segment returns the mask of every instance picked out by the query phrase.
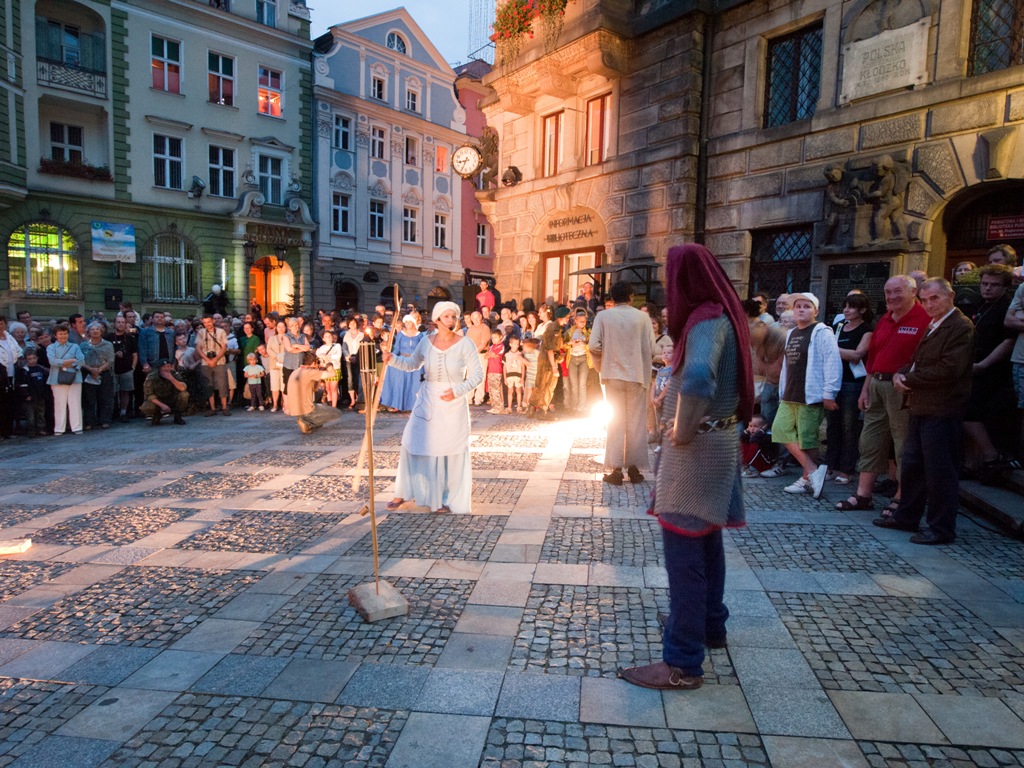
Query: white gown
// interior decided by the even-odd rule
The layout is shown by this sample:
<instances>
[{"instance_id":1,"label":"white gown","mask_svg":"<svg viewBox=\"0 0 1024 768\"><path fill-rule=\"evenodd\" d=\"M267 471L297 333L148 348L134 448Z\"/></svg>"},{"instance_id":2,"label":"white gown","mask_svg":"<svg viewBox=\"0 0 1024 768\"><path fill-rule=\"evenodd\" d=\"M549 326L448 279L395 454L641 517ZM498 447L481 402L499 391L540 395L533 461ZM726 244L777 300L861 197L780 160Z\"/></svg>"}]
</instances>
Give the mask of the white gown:
<instances>
[{"instance_id":1,"label":"white gown","mask_svg":"<svg viewBox=\"0 0 1024 768\"><path fill-rule=\"evenodd\" d=\"M390 365L404 371L414 371L423 368L424 379L403 434L399 465L395 483L395 497L415 500L417 505L436 510L446 505L455 513L469 513L471 509L472 477L469 450L470 418L468 396L483 380L483 372L475 345L464 336L446 350L439 350L432 343L433 335L423 337L410 357L391 357ZM450 401L441 400L441 395L450 388L456 396Z\"/></svg>"}]
</instances>

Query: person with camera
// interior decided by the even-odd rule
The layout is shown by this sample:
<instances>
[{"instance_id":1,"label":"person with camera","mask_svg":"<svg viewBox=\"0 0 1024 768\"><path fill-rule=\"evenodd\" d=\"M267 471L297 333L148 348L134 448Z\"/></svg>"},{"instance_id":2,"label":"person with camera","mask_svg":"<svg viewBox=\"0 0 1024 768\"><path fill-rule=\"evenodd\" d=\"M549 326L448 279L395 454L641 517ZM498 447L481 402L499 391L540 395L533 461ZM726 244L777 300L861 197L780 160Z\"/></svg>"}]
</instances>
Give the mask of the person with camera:
<instances>
[{"instance_id":1,"label":"person with camera","mask_svg":"<svg viewBox=\"0 0 1024 768\"><path fill-rule=\"evenodd\" d=\"M200 369L202 378L209 393L209 410L205 416L216 416L216 395L220 396L224 416L230 416L230 406L228 398L229 390L226 361L227 347L227 335L224 330L216 327L214 319L211 315L207 314L202 317L202 327L197 331L195 347L198 351L202 364Z\"/></svg>"}]
</instances>

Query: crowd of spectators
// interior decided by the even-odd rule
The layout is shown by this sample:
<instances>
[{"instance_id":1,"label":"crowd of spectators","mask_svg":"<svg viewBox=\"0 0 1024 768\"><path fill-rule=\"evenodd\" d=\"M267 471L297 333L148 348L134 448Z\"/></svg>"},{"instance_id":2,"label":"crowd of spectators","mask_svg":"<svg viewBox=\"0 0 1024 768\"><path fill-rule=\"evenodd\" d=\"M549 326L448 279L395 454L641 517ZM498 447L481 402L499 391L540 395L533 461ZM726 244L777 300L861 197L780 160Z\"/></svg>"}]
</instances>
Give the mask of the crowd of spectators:
<instances>
[{"instance_id":1,"label":"crowd of spectators","mask_svg":"<svg viewBox=\"0 0 1024 768\"><path fill-rule=\"evenodd\" d=\"M1024 409L1024 285L1014 249L1007 245L993 246L983 266L963 261L954 269L952 283L920 273L893 276L886 282L884 306L876 309L858 288L846 295L841 315L819 319L817 299L807 292L776 296L772 315L767 295L754 295L746 302L760 418L747 429L744 477L780 477L798 463L803 475L785 490L818 495L827 481L855 490L836 506L844 510L873 509L876 494L892 499L881 513L890 519L901 505L900 468L910 417L905 377L916 369L915 353L922 340L941 324L923 308L919 294L923 287L949 296L974 329L970 397L955 417L963 437L956 439L961 478L975 478L986 484L996 484L1007 471L1021 468L1024 434L1020 411ZM787 389L787 374L798 377L802 387ZM824 444L819 447L819 423L826 423Z\"/></svg>"},{"instance_id":2,"label":"crowd of spectators","mask_svg":"<svg viewBox=\"0 0 1024 768\"><path fill-rule=\"evenodd\" d=\"M42 321L23 311L13 323L0 316L0 430L2 437L76 434L144 418L156 426L164 415L181 424L187 415L228 416L242 407L249 412L285 412L289 374L302 366L304 352L315 352L319 369L327 372L316 399L332 407L356 411L365 407L359 359L359 346L372 343L377 377L382 373L382 346L392 343L395 355L409 355L433 324L411 303L396 313L380 304L371 312L322 310L310 315L282 316L273 311L264 316L256 305L243 315L217 312L175 317L167 310L140 315L127 303L111 318L101 311ZM595 315L614 303L601 301L587 282L576 299L559 305L503 302L495 288L483 285L474 311L465 314L460 332L475 341L486 376L469 401L494 413L512 413L545 420L561 415L585 415L602 393L588 344ZM410 412L419 386L418 375L391 369L383 382L380 406L385 411ZM651 367L652 379L672 349L657 307L648 304L643 310L652 314L657 344ZM652 442L659 434L652 401L647 422ZM166 404L153 392L154 387L175 401Z\"/></svg>"}]
</instances>

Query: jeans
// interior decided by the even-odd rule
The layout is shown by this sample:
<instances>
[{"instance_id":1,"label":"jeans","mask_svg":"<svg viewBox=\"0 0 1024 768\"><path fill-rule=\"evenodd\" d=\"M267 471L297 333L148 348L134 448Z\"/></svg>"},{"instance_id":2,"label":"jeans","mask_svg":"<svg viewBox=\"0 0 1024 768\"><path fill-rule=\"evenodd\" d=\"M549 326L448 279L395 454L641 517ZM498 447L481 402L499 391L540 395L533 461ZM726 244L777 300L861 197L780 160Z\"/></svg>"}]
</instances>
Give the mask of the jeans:
<instances>
[{"instance_id":1,"label":"jeans","mask_svg":"<svg viewBox=\"0 0 1024 768\"><path fill-rule=\"evenodd\" d=\"M861 430L860 412L857 403L862 387L862 382L844 382L836 398L838 411L826 411L827 429L827 450L825 462L830 469L836 470L848 475L855 471L858 457L858 447Z\"/></svg>"},{"instance_id":2,"label":"jeans","mask_svg":"<svg viewBox=\"0 0 1024 768\"><path fill-rule=\"evenodd\" d=\"M951 540L955 537L959 487L959 459L958 452L961 436L961 419L954 417L920 416L910 414L908 430L904 444L900 471L901 503L894 517L901 523L918 524L927 511L927 526L939 536Z\"/></svg>"},{"instance_id":3,"label":"jeans","mask_svg":"<svg viewBox=\"0 0 1024 768\"><path fill-rule=\"evenodd\" d=\"M109 371L104 371L101 375L99 385L83 383L82 388L82 403L85 426L92 427L110 423L112 418L114 395L114 385L113 374Z\"/></svg>"},{"instance_id":4,"label":"jeans","mask_svg":"<svg viewBox=\"0 0 1024 768\"><path fill-rule=\"evenodd\" d=\"M589 373L587 362L587 356L585 355L569 356L567 361L568 373L568 380L566 390L566 408L569 413L585 411L587 399L587 381Z\"/></svg>"},{"instance_id":5,"label":"jeans","mask_svg":"<svg viewBox=\"0 0 1024 768\"><path fill-rule=\"evenodd\" d=\"M706 640L724 641L726 637L726 622L730 613L723 602L726 566L721 529L703 536L686 536L663 529L663 543L670 590L670 611L663 637L663 660L670 666L680 668L685 676L702 676Z\"/></svg>"}]
</instances>

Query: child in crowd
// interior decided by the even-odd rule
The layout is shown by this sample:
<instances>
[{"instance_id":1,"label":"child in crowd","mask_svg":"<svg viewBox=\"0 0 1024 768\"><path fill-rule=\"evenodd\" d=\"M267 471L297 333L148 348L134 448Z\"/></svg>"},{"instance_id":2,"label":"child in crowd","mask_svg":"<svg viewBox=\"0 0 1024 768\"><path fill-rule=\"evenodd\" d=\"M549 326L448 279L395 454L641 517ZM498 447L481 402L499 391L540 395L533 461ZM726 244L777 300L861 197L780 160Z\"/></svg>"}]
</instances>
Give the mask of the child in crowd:
<instances>
[{"instance_id":1,"label":"child in crowd","mask_svg":"<svg viewBox=\"0 0 1024 768\"><path fill-rule=\"evenodd\" d=\"M271 392L274 379L272 373L273 369L272 366L274 362L268 352L266 343L260 343L257 348L258 361L267 373L267 378L271 386L266 389L263 393L263 401L260 405L268 405L275 406L275 402L276 396Z\"/></svg>"},{"instance_id":2,"label":"child in crowd","mask_svg":"<svg viewBox=\"0 0 1024 768\"><path fill-rule=\"evenodd\" d=\"M745 478L755 478L760 477L761 473L772 465L775 453L772 443L768 424L764 417L759 414L754 414L741 436L741 451L744 468L741 474Z\"/></svg>"},{"instance_id":3,"label":"child in crowd","mask_svg":"<svg viewBox=\"0 0 1024 768\"><path fill-rule=\"evenodd\" d=\"M22 402L22 414L26 422L26 434L31 438L46 435L46 409L47 371L39 364L37 352L33 349L28 349L25 353L25 364L17 368L15 378L16 391Z\"/></svg>"},{"instance_id":4,"label":"child in crowd","mask_svg":"<svg viewBox=\"0 0 1024 768\"><path fill-rule=\"evenodd\" d=\"M262 383L266 373L265 368L258 363L257 353L250 353L247 357L247 365L242 370L249 388L250 400L250 405L247 409L248 413L257 410L264 411L263 398L263 388Z\"/></svg>"},{"instance_id":5,"label":"child in crowd","mask_svg":"<svg viewBox=\"0 0 1024 768\"><path fill-rule=\"evenodd\" d=\"M655 410L656 420L658 427L657 431L656 442L660 444L662 431L664 401L666 396L667 388L672 372L673 347L668 345L663 348L662 358L664 365L658 370L653 383L650 396Z\"/></svg>"},{"instance_id":6,"label":"child in crowd","mask_svg":"<svg viewBox=\"0 0 1024 768\"><path fill-rule=\"evenodd\" d=\"M487 388L492 408L487 412L494 414L505 413L503 391L503 360L505 349L502 331L497 328L491 331L491 345L488 350L487 357Z\"/></svg>"},{"instance_id":7,"label":"child in crowd","mask_svg":"<svg viewBox=\"0 0 1024 768\"><path fill-rule=\"evenodd\" d=\"M539 357L539 350L540 340L535 338L530 337L523 340L523 356L526 362L526 373L524 381L523 401L529 403L536 380L537 364Z\"/></svg>"},{"instance_id":8,"label":"child in crowd","mask_svg":"<svg viewBox=\"0 0 1024 768\"><path fill-rule=\"evenodd\" d=\"M523 383L527 365L526 360L520 348L520 339L514 336L508 336L509 351L504 356L504 381L508 395L508 409L520 413L525 413ZM513 406L518 396L518 407Z\"/></svg>"}]
</instances>

